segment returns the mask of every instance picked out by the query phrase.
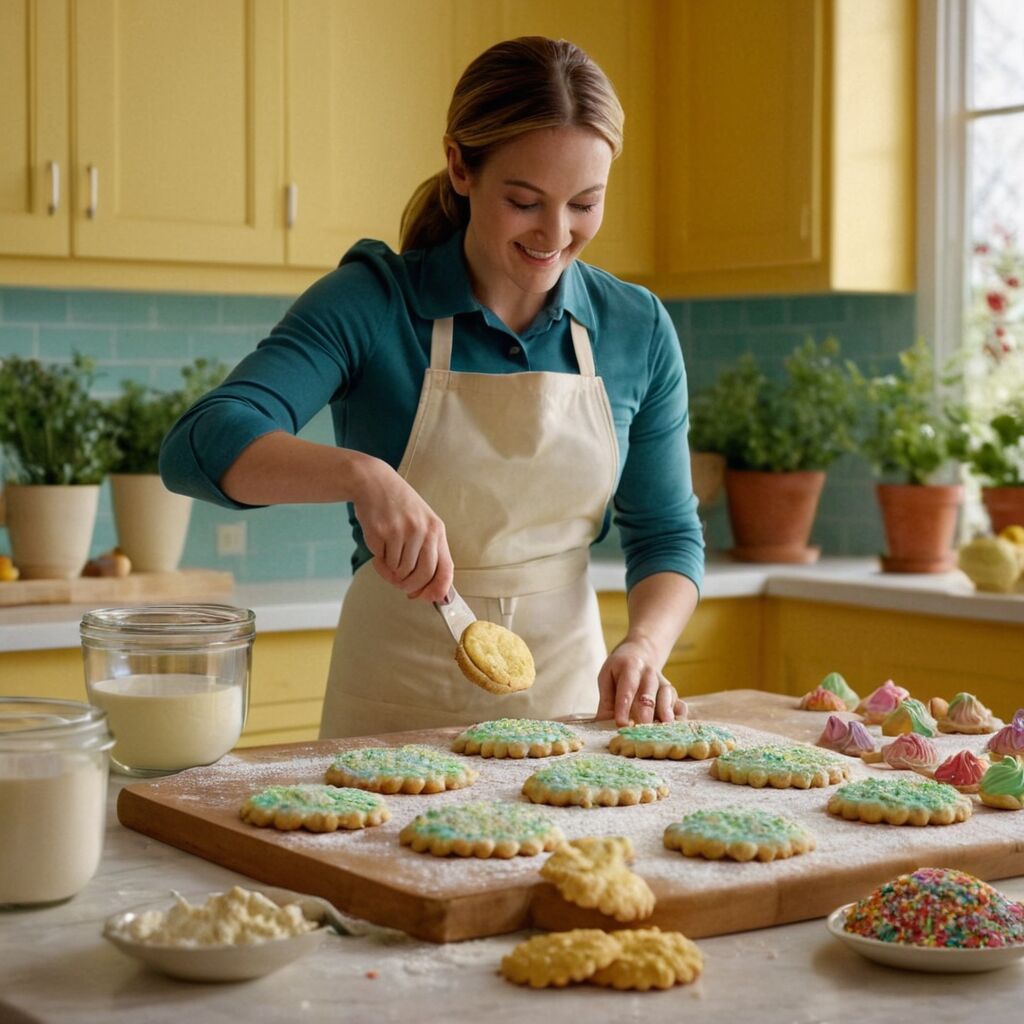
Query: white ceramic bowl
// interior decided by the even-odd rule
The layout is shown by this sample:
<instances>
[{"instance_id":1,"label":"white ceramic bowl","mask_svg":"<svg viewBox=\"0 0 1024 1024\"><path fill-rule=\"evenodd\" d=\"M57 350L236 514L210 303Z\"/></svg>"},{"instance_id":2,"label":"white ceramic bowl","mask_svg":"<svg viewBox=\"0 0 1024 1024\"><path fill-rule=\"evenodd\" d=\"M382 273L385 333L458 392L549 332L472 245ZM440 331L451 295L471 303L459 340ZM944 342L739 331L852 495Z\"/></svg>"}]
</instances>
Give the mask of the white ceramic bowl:
<instances>
[{"instance_id":1,"label":"white ceramic bowl","mask_svg":"<svg viewBox=\"0 0 1024 1024\"><path fill-rule=\"evenodd\" d=\"M844 942L866 958L890 967L932 973L963 973L986 972L1005 967L1024 956L1024 944L993 948L968 949L923 947L883 941L849 932L844 927L847 913L854 904L850 903L838 908L828 916L827 926L832 935Z\"/></svg>"},{"instance_id":2,"label":"white ceramic bowl","mask_svg":"<svg viewBox=\"0 0 1024 1024\"><path fill-rule=\"evenodd\" d=\"M296 936L269 940L254 944L187 947L149 944L131 940L124 935L124 927L145 910L170 910L171 903L152 904L112 916L105 922L102 933L104 937L123 952L172 977L197 982L222 982L247 980L261 977L281 968L318 948L329 928L332 907L323 900L283 890L261 889L262 893L279 905L297 901L306 919L318 923L317 929ZM189 898L192 903L204 903L213 893Z\"/></svg>"}]
</instances>

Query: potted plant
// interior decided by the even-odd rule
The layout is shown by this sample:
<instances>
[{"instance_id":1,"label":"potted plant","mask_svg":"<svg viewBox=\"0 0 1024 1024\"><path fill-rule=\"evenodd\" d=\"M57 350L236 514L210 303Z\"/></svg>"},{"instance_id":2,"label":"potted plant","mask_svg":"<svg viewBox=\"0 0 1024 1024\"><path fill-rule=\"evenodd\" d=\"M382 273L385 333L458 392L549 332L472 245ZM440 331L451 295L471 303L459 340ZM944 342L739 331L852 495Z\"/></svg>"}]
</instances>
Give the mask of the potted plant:
<instances>
[{"instance_id":1,"label":"potted plant","mask_svg":"<svg viewBox=\"0 0 1024 1024\"><path fill-rule=\"evenodd\" d=\"M723 372L711 389L694 397L691 420L698 425L700 444L723 455L726 462L725 483L729 517L735 543L731 556L742 561L801 563L815 562L821 551L807 544L828 466L852 447L851 432L858 412L848 365L839 359L839 343L831 337L817 345L810 338L786 358L783 379L768 378L749 353Z\"/></svg>"},{"instance_id":2,"label":"potted plant","mask_svg":"<svg viewBox=\"0 0 1024 1024\"><path fill-rule=\"evenodd\" d=\"M225 372L223 365L199 359L182 368L183 386L175 391L159 392L130 381L123 381L120 395L108 404L106 414L116 451L110 474L112 502L119 548L129 557L134 571L173 571L178 567L184 547L192 506L191 498L172 493L165 488L158 473L159 450L162 440L173 424L197 398L220 382Z\"/></svg>"},{"instance_id":3,"label":"potted plant","mask_svg":"<svg viewBox=\"0 0 1024 1024\"><path fill-rule=\"evenodd\" d=\"M850 370L860 402L862 415L858 439L860 450L881 480L875 485L889 553L880 557L883 572L938 572L952 570L956 560L952 547L963 489L959 483L939 483L939 477L952 475L951 447L955 426L950 407L941 399L930 349L923 339L899 354L899 373L866 377L851 364ZM949 385L956 379L948 375L941 383Z\"/></svg>"},{"instance_id":4,"label":"potted plant","mask_svg":"<svg viewBox=\"0 0 1024 1024\"><path fill-rule=\"evenodd\" d=\"M38 360L9 356L0 361L0 445L5 457L6 522L14 561L24 578L71 578L79 575L87 559L97 512L99 486L114 453L103 415L102 403L89 394L94 380L93 362L76 353L70 364L44 364Z\"/></svg>"}]
</instances>

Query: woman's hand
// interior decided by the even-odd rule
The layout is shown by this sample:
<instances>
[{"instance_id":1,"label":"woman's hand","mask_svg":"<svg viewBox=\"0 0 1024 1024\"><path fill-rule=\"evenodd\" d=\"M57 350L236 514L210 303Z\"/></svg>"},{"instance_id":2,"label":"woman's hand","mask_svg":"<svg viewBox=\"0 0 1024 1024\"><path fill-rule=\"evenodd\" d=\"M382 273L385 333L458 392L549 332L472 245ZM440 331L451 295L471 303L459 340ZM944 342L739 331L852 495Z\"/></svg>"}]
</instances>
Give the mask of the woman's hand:
<instances>
[{"instance_id":1,"label":"woman's hand","mask_svg":"<svg viewBox=\"0 0 1024 1024\"><path fill-rule=\"evenodd\" d=\"M444 523L416 491L390 466L381 460L366 458L361 465L353 505L367 545L373 556L373 566L380 576L406 593L408 597L440 602L444 600L452 584L454 568L447 542Z\"/></svg>"},{"instance_id":2,"label":"woman's hand","mask_svg":"<svg viewBox=\"0 0 1024 1024\"><path fill-rule=\"evenodd\" d=\"M597 720L613 718L620 728L632 722L644 724L654 721L669 722L686 717L686 705L679 697L673 685L664 677L654 661L649 647L641 641L627 639L618 645L607 658L598 676L600 696Z\"/></svg>"}]
</instances>

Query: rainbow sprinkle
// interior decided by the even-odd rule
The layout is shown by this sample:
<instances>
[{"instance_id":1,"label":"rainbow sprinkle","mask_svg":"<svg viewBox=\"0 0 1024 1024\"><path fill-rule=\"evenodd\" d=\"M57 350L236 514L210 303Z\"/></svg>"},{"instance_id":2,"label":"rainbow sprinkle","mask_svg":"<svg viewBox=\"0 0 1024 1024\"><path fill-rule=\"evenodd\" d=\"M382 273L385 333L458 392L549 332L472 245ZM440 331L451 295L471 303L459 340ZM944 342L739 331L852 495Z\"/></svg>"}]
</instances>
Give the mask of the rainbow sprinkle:
<instances>
[{"instance_id":1,"label":"rainbow sprinkle","mask_svg":"<svg viewBox=\"0 0 1024 1024\"><path fill-rule=\"evenodd\" d=\"M966 949L993 948L1024 944L1024 905L1008 899L995 889L974 876L956 870L937 868L921 868L912 873L898 876L853 905L847 913L844 928L850 932L880 941L926 947Z\"/></svg>"}]
</instances>

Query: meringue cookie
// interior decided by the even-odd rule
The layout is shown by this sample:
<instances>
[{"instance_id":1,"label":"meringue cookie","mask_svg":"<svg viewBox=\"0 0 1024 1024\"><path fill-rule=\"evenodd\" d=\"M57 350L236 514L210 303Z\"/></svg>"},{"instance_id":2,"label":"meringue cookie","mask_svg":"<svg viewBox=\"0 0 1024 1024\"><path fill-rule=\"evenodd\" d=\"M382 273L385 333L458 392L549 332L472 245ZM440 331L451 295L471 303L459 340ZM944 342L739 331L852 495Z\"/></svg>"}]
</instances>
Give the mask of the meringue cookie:
<instances>
[{"instance_id":1,"label":"meringue cookie","mask_svg":"<svg viewBox=\"0 0 1024 1024\"><path fill-rule=\"evenodd\" d=\"M834 693L846 704L848 710L856 706L860 699L858 694L850 687L843 676L837 672L829 672L819 684L819 687Z\"/></svg>"},{"instance_id":2,"label":"meringue cookie","mask_svg":"<svg viewBox=\"0 0 1024 1024\"><path fill-rule=\"evenodd\" d=\"M920 701L910 697L900 702L899 706L882 720L882 734L888 736L894 736L904 733L914 733L931 738L936 735L937 723Z\"/></svg>"},{"instance_id":3,"label":"meringue cookie","mask_svg":"<svg viewBox=\"0 0 1024 1024\"><path fill-rule=\"evenodd\" d=\"M894 741L881 749L883 759L892 768L918 771L934 769L939 763L940 758L937 748L930 740L914 732L899 734Z\"/></svg>"},{"instance_id":4,"label":"meringue cookie","mask_svg":"<svg viewBox=\"0 0 1024 1024\"><path fill-rule=\"evenodd\" d=\"M880 724L887 715L897 708L900 702L910 696L909 691L902 687L898 686L891 679L886 681L860 702L855 709L857 713L862 714L869 724Z\"/></svg>"},{"instance_id":5,"label":"meringue cookie","mask_svg":"<svg viewBox=\"0 0 1024 1024\"><path fill-rule=\"evenodd\" d=\"M944 733L981 734L997 730L1002 724L982 702L972 694L965 692L957 693L950 703L946 714L939 719L938 726L939 730Z\"/></svg>"},{"instance_id":6,"label":"meringue cookie","mask_svg":"<svg viewBox=\"0 0 1024 1024\"><path fill-rule=\"evenodd\" d=\"M969 750L964 749L945 759L934 771L934 780L955 786L960 792L973 793L979 792L979 784L989 766L987 761L983 760Z\"/></svg>"},{"instance_id":7,"label":"meringue cookie","mask_svg":"<svg viewBox=\"0 0 1024 1024\"><path fill-rule=\"evenodd\" d=\"M844 711L848 710L844 701L836 694L819 686L802 697L798 705L799 709L814 711Z\"/></svg>"},{"instance_id":8,"label":"meringue cookie","mask_svg":"<svg viewBox=\"0 0 1024 1024\"><path fill-rule=\"evenodd\" d=\"M874 740L861 723L856 721L847 722L834 715L830 715L820 737L817 741L817 745L846 755L856 757L867 751L874 751L875 747Z\"/></svg>"},{"instance_id":9,"label":"meringue cookie","mask_svg":"<svg viewBox=\"0 0 1024 1024\"><path fill-rule=\"evenodd\" d=\"M1024 707L1015 713L1011 723L998 731L989 741L986 748L988 752L998 757L1007 756L1024 756Z\"/></svg>"}]
</instances>

